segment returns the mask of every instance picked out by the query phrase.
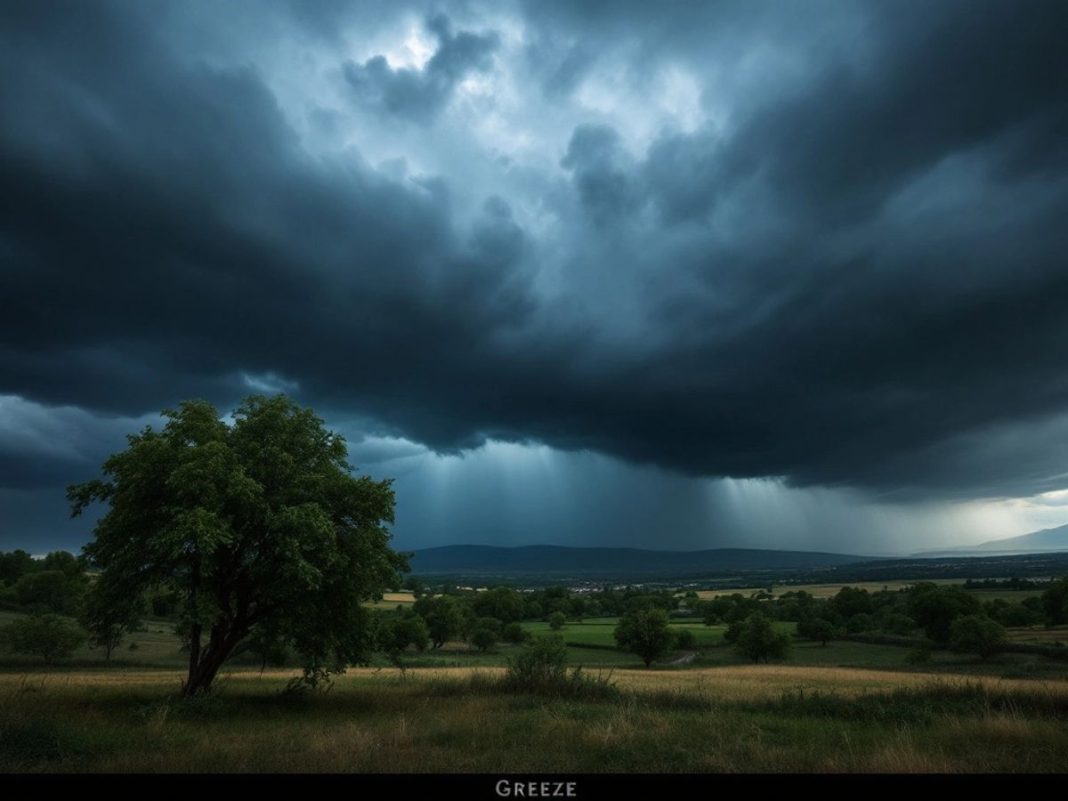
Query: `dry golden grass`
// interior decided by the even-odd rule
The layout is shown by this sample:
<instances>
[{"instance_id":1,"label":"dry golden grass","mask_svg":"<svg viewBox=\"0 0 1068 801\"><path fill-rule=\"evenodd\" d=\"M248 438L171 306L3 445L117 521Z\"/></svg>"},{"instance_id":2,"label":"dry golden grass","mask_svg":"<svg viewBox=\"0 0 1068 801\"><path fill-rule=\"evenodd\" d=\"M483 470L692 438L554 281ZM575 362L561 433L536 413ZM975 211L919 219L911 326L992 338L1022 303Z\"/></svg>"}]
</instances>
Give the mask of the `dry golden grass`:
<instances>
[{"instance_id":1,"label":"dry golden grass","mask_svg":"<svg viewBox=\"0 0 1068 801\"><path fill-rule=\"evenodd\" d=\"M1035 700L1036 691L1068 697L1068 683L849 668L761 665L705 668L682 671L616 670L611 676L626 694L611 700L564 700L506 694L490 682L469 682L473 674L500 674L501 668L423 668L407 670L359 668L339 678L328 694L286 700L277 694L294 671L233 671L222 676L218 697L187 705L173 697L182 675L176 671L80 671L0 675L0 735L14 731L15 739L0 738L0 769L168 772L200 771L451 772L724 771L911 772L1057 770L1068 764L1068 732L1058 708ZM977 681L1000 692L998 704L974 704ZM874 696L915 689L915 695L896 695L888 705ZM963 694L951 691L954 683L971 689Z\"/></svg>"},{"instance_id":2,"label":"dry golden grass","mask_svg":"<svg viewBox=\"0 0 1068 801\"><path fill-rule=\"evenodd\" d=\"M919 688L935 683L950 686L980 683L989 688L1010 691L1037 691L1068 698L1068 682L1058 681L1042 682L1029 679L1013 679L940 673L885 671L855 668L841 668L809 666L752 665L719 667L667 672L660 671L620 670L611 674L621 687L641 692L658 692L669 691L707 697L712 700L731 702L776 699L786 692L833 692L839 695L856 696L874 692L888 692L896 689Z\"/></svg>"},{"instance_id":3,"label":"dry golden grass","mask_svg":"<svg viewBox=\"0 0 1068 801\"><path fill-rule=\"evenodd\" d=\"M1051 628L1037 627L1009 629L1008 636L1011 641L1024 642L1046 645L1052 645L1057 642L1068 644L1068 626L1059 626Z\"/></svg>"},{"instance_id":4,"label":"dry golden grass","mask_svg":"<svg viewBox=\"0 0 1068 801\"><path fill-rule=\"evenodd\" d=\"M1010 679L972 674L893 671L840 667L773 665L741 665L671 671L634 669L612 669L609 676L621 689L644 693L672 692L726 702L742 702L777 699L785 692L820 692L852 697L898 689L921 688L935 683L946 687L981 684L987 688L1011 692L1038 692L1068 698L1068 682L1055 680ZM175 671L124 670L120 672L80 671L45 673L0 673L0 689L12 689L28 685L40 689L140 686L159 688L179 688L184 674ZM501 676L506 668L486 666L482 667L452 667L410 668L403 674L395 668L352 668L334 681L340 689L349 684L388 680L416 683L425 680L464 682L474 675ZM277 686L279 681L299 676L300 670L271 669L261 673L255 670L224 671L218 676L219 688L225 691L229 682L238 681L246 688Z\"/></svg>"},{"instance_id":5,"label":"dry golden grass","mask_svg":"<svg viewBox=\"0 0 1068 801\"><path fill-rule=\"evenodd\" d=\"M381 601L394 604L407 604L414 603L415 599L414 595L410 592L394 592L390 593L384 593Z\"/></svg>"}]
</instances>

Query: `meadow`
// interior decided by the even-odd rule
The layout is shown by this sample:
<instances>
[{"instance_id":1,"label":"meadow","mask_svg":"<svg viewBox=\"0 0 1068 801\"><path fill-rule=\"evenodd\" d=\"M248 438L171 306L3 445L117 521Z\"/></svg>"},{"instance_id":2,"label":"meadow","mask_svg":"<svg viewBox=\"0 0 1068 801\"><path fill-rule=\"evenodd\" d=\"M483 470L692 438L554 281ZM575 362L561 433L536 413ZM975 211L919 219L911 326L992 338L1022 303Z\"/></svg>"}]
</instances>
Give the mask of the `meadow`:
<instances>
[{"instance_id":1,"label":"meadow","mask_svg":"<svg viewBox=\"0 0 1068 801\"><path fill-rule=\"evenodd\" d=\"M566 696L518 691L502 682L508 662L522 646L501 643L484 652L462 642L403 655L401 671L382 656L337 678L325 691L294 693L287 690L296 668L261 668L251 653L239 654L228 663L210 697L179 698L186 655L179 649L173 621L149 618L105 662L102 650L84 647L59 664L45 667L38 659L0 652L0 772L732 772L1063 772L1068 764L1068 662L1029 653L1001 653L987 660L936 648L924 664L915 664L903 646L835 639L826 645L794 637L787 661L769 665L748 664L724 639L727 625L706 626L698 619L672 618L670 628L694 634L690 650L673 652L647 670L635 655L615 649L615 616L568 621L558 632L567 644L567 662L595 679L592 693ZM1068 626L1009 629L1011 641L1050 645L1068 641ZM412 605L411 595L396 592L374 605L387 611ZM547 622L527 620L521 627L534 636L552 632ZM795 635L796 623L775 621L778 631ZM0 611L1 626L20 614Z\"/></svg>"},{"instance_id":2,"label":"meadow","mask_svg":"<svg viewBox=\"0 0 1068 801\"><path fill-rule=\"evenodd\" d=\"M568 700L504 692L495 680L501 669L410 669L403 677L393 670L353 669L326 692L293 697L283 692L291 671L229 671L213 696L181 702L173 695L182 676L174 671L72 671L0 675L0 771L184 772L189 771L443 772L837 772L1062 771L1068 762L1068 684L864 669L751 665L676 671L616 670L611 677L621 691L616 699Z\"/></svg>"}]
</instances>

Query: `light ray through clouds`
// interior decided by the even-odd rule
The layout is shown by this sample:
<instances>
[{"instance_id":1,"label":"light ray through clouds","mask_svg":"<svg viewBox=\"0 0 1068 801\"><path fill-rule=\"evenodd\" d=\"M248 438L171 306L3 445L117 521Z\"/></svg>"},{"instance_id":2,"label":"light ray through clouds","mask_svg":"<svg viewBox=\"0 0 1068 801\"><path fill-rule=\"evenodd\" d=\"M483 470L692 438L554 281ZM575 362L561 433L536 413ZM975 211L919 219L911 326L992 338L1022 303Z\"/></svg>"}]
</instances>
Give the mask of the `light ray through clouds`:
<instances>
[{"instance_id":1,"label":"light ray through clouds","mask_svg":"<svg viewBox=\"0 0 1068 801\"><path fill-rule=\"evenodd\" d=\"M1012 536L1068 522L1067 274L1068 160L1063 144L1066 4L943 0L901 13L900 2L766 1L674 4L553 2L332 2L165 0L151 7L107 0L0 5L0 177L5 181L0 257L0 548L79 547L87 521L68 521L62 487L89 477L126 435L186 398L210 398L225 416L246 392L289 392L346 435L359 469L397 481L397 544L409 548L458 542L813 549L868 554L904 553Z\"/></svg>"}]
</instances>

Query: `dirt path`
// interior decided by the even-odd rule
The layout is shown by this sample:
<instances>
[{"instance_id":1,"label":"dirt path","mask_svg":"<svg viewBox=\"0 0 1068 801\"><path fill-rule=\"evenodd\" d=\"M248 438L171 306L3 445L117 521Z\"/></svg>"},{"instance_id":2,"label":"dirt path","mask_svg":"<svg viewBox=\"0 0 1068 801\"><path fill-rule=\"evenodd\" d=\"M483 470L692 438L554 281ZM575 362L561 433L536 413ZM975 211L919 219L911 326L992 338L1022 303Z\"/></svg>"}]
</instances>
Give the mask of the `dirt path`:
<instances>
[{"instance_id":1,"label":"dirt path","mask_svg":"<svg viewBox=\"0 0 1068 801\"><path fill-rule=\"evenodd\" d=\"M684 665L692 663L696 656L696 652L685 652L683 655L669 662L662 663L666 665L674 666L679 665Z\"/></svg>"}]
</instances>

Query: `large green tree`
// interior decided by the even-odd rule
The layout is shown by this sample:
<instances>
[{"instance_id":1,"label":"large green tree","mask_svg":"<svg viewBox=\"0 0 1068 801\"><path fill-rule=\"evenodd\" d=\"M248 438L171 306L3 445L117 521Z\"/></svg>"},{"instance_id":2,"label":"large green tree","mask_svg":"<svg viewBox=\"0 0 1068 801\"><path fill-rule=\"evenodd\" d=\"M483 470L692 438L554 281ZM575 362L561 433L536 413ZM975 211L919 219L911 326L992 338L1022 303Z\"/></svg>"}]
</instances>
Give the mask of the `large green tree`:
<instances>
[{"instance_id":1,"label":"large green tree","mask_svg":"<svg viewBox=\"0 0 1068 801\"><path fill-rule=\"evenodd\" d=\"M734 644L735 648L740 654L754 662L767 662L772 659L786 659L791 648L791 641L788 634L776 631L771 621L761 613L754 613L741 622Z\"/></svg>"},{"instance_id":2,"label":"large green tree","mask_svg":"<svg viewBox=\"0 0 1068 801\"><path fill-rule=\"evenodd\" d=\"M364 601L380 597L383 590L397 584L407 559L390 549L387 524L393 521L394 495L389 482L353 475L344 438L330 431L313 411L281 396L250 396L233 414L232 425L223 421L214 407L205 401L189 401L163 413L167 421L160 431L149 427L128 437L128 447L104 461L103 478L67 488L75 516L96 501L108 505L84 554L100 572L101 596L117 606L142 598L145 592L161 585L177 593L189 657L185 694L207 692L224 661L260 627L267 627L302 659L305 680L312 683L368 659L374 642Z\"/></svg>"},{"instance_id":3,"label":"large green tree","mask_svg":"<svg viewBox=\"0 0 1068 801\"><path fill-rule=\"evenodd\" d=\"M939 644L948 644L952 624L955 619L965 615L978 614L981 610L981 604L975 596L956 586L941 586L927 582L916 584L911 590L908 605L910 615L925 632L928 638Z\"/></svg>"},{"instance_id":4,"label":"large green tree","mask_svg":"<svg viewBox=\"0 0 1068 801\"><path fill-rule=\"evenodd\" d=\"M975 614L959 617L953 621L950 628L950 647L954 652L975 653L985 660L996 653L998 649L1006 640L1006 631L1000 624L984 615Z\"/></svg>"},{"instance_id":5,"label":"large green tree","mask_svg":"<svg viewBox=\"0 0 1068 801\"><path fill-rule=\"evenodd\" d=\"M422 617L426 624L433 649L441 648L445 643L460 636L464 626L464 615L461 601L451 596L424 596L415 601L413 608L414 612Z\"/></svg>"},{"instance_id":6,"label":"large green tree","mask_svg":"<svg viewBox=\"0 0 1068 801\"><path fill-rule=\"evenodd\" d=\"M674 637L669 627L669 620L667 614L663 609L655 608L639 609L630 611L622 617L614 632L615 639L620 648L638 655L648 668L653 661L662 657L670 651L674 643Z\"/></svg>"}]
</instances>

